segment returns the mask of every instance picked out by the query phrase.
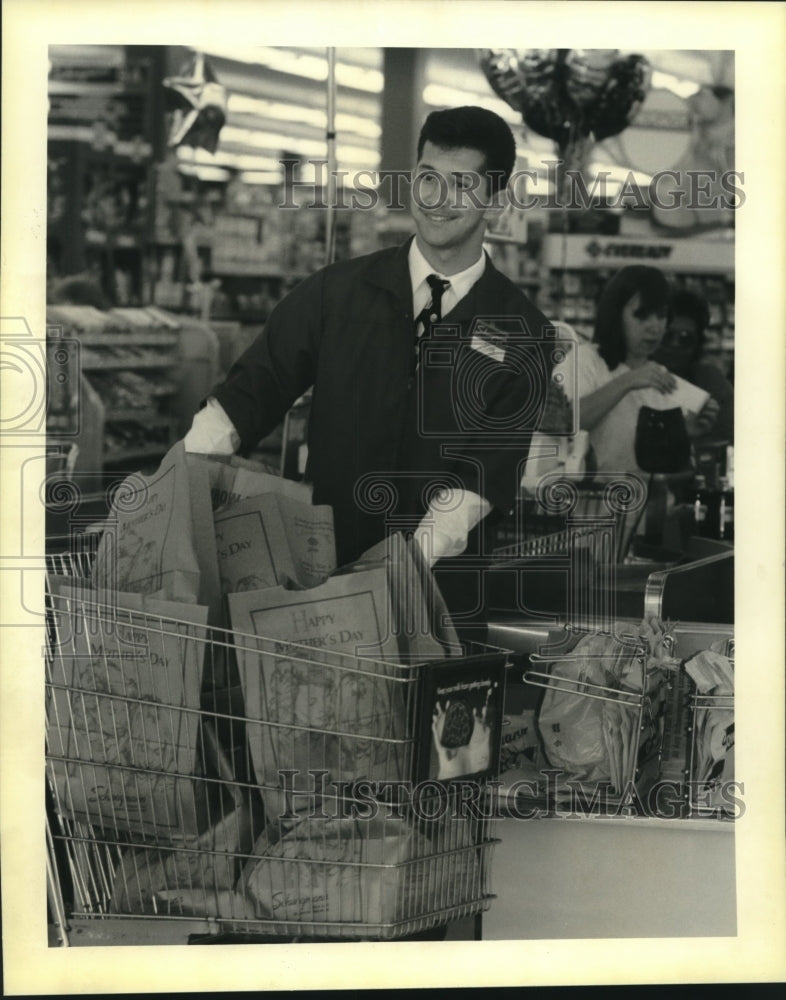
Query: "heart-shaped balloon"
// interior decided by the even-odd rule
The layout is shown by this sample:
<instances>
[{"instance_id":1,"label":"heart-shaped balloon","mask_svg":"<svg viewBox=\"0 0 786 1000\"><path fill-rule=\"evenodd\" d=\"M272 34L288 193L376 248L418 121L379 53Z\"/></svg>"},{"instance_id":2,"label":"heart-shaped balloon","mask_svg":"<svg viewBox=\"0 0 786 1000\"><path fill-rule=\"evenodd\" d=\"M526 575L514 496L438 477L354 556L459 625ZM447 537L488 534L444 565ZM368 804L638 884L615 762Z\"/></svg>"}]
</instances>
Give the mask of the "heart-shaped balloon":
<instances>
[{"instance_id":1,"label":"heart-shaped balloon","mask_svg":"<svg viewBox=\"0 0 786 1000\"><path fill-rule=\"evenodd\" d=\"M524 78L529 86L543 85L552 80L561 60L561 51L557 49L530 49L524 51L520 58L521 65Z\"/></svg>"},{"instance_id":2,"label":"heart-shaped balloon","mask_svg":"<svg viewBox=\"0 0 786 1000\"><path fill-rule=\"evenodd\" d=\"M530 49L521 51L519 58L522 73L525 83L525 90L523 96L523 118L526 125L540 135L559 141L567 124L562 85L564 50L552 49Z\"/></svg>"},{"instance_id":3,"label":"heart-shaped balloon","mask_svg":"<svg viewBox=\"0 0 786 1000\"><path fill-rule=\"evenodd\" d=\"M622 131L634 120L645 98L651 84L651 69L647 60L641 55L630 55L622 59L615 61L611 67L607 82L589 109L587 122L596 141L601 141Z\"/></svg>"},{"instance_id":4,"label":"heart-shaped balloon","mask_svg":"<svg viewBox=\"0 0 786 1000\"><path fill-rule=\"evenodd\" d=\"M514 49L481 50L480 65L495 93L521 114L525 124L535 132L553 140L562 148L584 136L592 136L597 142L621 132L635 117L649 89L651 74L649 63L641 54L618 58L618 50Z\"/></svg>"},{"instance_id":5,"label":"heart-shaped balloon","mask_svg":"<svg viewBox=\"0 0 786 1000\"><path fill-rule=\"evenodd\" d=\"M593 50L576 49L569 50L565 58L565 88L568 95L580 108L590 104L602 90L608 79L611 68L617 56L618 50L614 49L609 50L601 49Z\"/></svg>"},{"instance_id":6,"label":"heart-shaped balloon","mask_svg":"<svg viewBox=\"0 0 786 1000\"><path fill-rule=\"evenodd\" d=\"M526 84L516 51L512 49L483 49L480 54L480 66L495 93L504 101L520 114L524 111Z\"/></svg>"}]
</instances>

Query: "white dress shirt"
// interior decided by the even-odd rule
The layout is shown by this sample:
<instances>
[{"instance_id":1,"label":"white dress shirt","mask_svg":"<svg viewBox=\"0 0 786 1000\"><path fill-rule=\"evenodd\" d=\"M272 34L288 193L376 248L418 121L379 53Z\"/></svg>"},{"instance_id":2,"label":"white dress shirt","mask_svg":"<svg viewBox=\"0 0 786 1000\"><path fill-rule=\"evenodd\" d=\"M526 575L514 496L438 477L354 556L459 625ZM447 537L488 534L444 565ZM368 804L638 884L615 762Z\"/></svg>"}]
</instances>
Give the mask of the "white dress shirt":
<instances>
[{"instance_id":1,"label":"white dress shirt","mask_svg":"<svg viewBox=\"0 0 786 1000\"><path fill-rule=\"evenodd\" d=\"M484 251L472 265L461 272L448 276L436 271L428 262L419 249L416 239L413 239L409 252L408 261L413 294L413 316L417 316L430 301L432 293L427 280L428 275L434 274L450 283L442 295L442 316L447 315L450 311L469 291L483 273L486 264Z\"/></svg>"}]
</instances>

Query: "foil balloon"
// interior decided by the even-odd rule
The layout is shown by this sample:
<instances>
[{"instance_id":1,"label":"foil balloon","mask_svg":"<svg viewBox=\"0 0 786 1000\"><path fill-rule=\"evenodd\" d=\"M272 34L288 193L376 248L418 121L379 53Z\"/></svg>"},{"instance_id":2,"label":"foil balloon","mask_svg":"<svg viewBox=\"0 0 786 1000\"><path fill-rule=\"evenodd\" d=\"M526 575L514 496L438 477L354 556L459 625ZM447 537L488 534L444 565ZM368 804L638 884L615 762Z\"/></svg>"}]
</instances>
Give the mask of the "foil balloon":
<instances>
[{"instance_id":1,"label":"foil balloon","mask_svg":"<svg viewBox=\"0 0 786 1000\"><path fill-rule=\"evenodd\" d=\"M549 86L554 78L560 59L560 50L552 49L526 49L521 59L522 70L528 87L538 87Z\"/></svg>"},{"instance_id":2,"label":"foil balloon","mask_svg":"<svg viewBox=\"0 0 786 1000\"><path fill-rule=\"evenodd\" d=\"M559 141L567 121L561 86L563 51L552 49L525 50L521 58L522 73L525 81L525 90L523 104L523 117L526 124L540 135Z\"/></svg>"},{"instance_id":3,"label":"foil balloon","mask_svg":"<svg viewBox=\"0 0 786 1000\"><path fill-rule=\"evenodd\" d=\"M563 146L578 136L591 136L596 142L616 134L632 122L649 89L651 73L648 61L641 55L619 56L619 50L515 49L482 50L481 66L495 93L521 113L524 123L531 129Z\"/></svg>"},{"instance_id":4,"label":"foil balloon","mask_svg":"<svg viewBox=\"0 0 786 1000\"><path fill-rule=\"evenodd\" d=\"M602 90L608 79L611 68L619 51L615 49L607 50L599 49L595 50L575 49L568 51L565 60L565 86L567 94L578 106L583 107L591 104Z\"/></svg>"},{"instance_id":5,"label":"foil balloon","mask_svg":"<svg viewBox=\"0 0 786 1000\"><path fill-rule=\"evenodd\" d=\"M483 72L495 93L499 97L519 113L523 112L526 95L525 91L526 85L516 52L510 49L485 49L480 51L480 65Z\"/></svg>"},{"instance_id":6,"label":"foil balloon","mask_svg":"<svg viewBox=\"0 0 786 1000\"><path fill-rule=\"evenodd\" d=\"M588 110L587 126L597 142L623 131L634 120L649 90L651 79L651 69L646 59L639 55L631 55L614 62L610 69L607 81Z\"/></svg>"},{"instance_id":7,"label":"foil balloon","mask_svg":"<svg viewBox=\"0 0 786 1000\"><path fill-rule=\"evenodd\" d=\"M557 185L560 190L566 189L568 172L584 172L593 143L617 134L633 121L649 89L651 73L648 61L641 54L619 58L619 50L503 49L482 51L481 66L494 91L521 114L524 124L533 131L554 141L560 159Z\"/></svg>"},{"instance_id":8,"label":"foil balloon","mask_svg":"<svg viewBox=\"0 0 786 1000\"><path fill-rule=\"evenodd\" d=\"M164 79L163 84L167 89L167 105L172 114L172 121L168 142L170 147L185 146L202 148L214 154L218 145L220 131L226 121L227 101L226 89L220 84L203 53L196 53L182 68L180 75Z\"/></svg>"}]
</instances>

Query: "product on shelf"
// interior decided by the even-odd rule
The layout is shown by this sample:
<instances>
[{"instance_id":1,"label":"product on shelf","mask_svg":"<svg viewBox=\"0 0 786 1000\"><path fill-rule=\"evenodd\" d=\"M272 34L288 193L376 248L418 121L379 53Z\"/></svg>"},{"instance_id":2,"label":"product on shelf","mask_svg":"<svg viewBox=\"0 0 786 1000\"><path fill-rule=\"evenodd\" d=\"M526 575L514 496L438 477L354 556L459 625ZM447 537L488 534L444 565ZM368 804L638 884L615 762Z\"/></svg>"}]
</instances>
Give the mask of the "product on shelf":
<instances>
[{"instance_id":1,"label":"product on shelf","mask_svg":"<svg viewBox=\"0 0 786 1000\"><path fill-rule=\"evenodd\" d=\"M135 459L161 457L174 441L177 421L174 410L179 392L177 369L180 362L179 338L180 322L154 308L118 307L106 310L84 305L56 304L47 307L47 326L76 339L82 379L88 381L79 397L82 462L92 472L100 471L105 464L116 465L127 463L134 468ZM101 419L105 421L96 439L95 422Z\"/></svg>"}]
</instances>

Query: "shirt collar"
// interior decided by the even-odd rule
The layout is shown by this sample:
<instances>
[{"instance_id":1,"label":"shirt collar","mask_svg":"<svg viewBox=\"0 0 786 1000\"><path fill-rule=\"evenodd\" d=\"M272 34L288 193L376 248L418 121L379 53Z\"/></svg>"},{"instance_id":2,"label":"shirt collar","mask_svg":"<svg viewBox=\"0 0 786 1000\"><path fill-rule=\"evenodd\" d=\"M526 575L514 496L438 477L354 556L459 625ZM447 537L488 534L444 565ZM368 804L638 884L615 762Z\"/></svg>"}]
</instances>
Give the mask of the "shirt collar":
<instances>
[{"instance_id":1,"label":"shirt collar","mask_svg":"<svg viewBox=\"0 0 786 1000\"><path fill-rule=\"evenodd\" d=\"M428 275L433 273L450 282L450 287L445 293L450 304L443 312L454 305L464 297L484 272L486 261L483 249L477 261L464 270L449 276L440 273L425 259L417 244L417 240L413 239L409 250L408 261L413 294L414 314L418 313L423 306L430 300L431 292L426 280Z\"/></svg>"}]
</instances>

